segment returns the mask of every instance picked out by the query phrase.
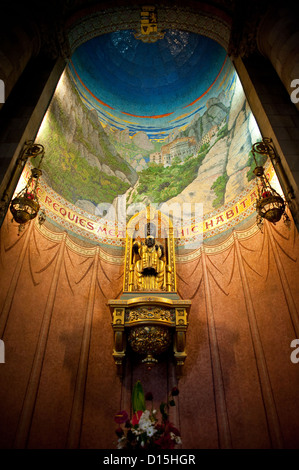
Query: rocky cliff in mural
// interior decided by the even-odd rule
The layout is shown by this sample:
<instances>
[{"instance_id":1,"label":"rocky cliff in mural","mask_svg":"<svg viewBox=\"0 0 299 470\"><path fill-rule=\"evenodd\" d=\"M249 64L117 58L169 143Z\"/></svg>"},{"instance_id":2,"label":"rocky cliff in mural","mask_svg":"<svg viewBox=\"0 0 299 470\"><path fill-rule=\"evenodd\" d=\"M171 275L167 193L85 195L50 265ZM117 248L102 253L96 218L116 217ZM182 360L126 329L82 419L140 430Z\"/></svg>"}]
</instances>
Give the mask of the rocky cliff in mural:
<instances>
[{"instance_id":1,"label":"rocky cliff in mural","mask_svg":"<svg viewBox=\"0 0 299 470\"><path fill-rule=\"evenodd\" d=\"M131 135L129 129L119 130L112 130L109 126L105 126L105 131L111 143L119 155L130 164L131 167L135 169L135 171L139 172L146 168L152 152L161 148L161 144L151 141L145 132L141 131Z\"/></svg>"},{"instance_id":2,"label":"rocky cliff in mural","mask_svg":"<svg viewBox=\"0 0 299 470\"><path fill-rule=\"evenodd\" d=\"M252 176L250 155L251 145L261 137L239 81L236 75L230 87L215 96L211 96L185 129L173 131L162 141L150 140L147 134L141 131L131 135L128 129L117 130L101 124L97 111L88 109L83 103L66 72L63 77L63 82L55 94L40 133L40 139L47 150L47 156L44 161L44 177L51 187L68 200L82 209L97 215L100 203L115 203L118 196L125 195L127 204L142 202L144 204L155 203L160 205L178 203L195 202L204 203L204 214L211 211L230 201L244 190ZM190 150L183 149L183 145L190 145Z\"/></svg>"},{"instance_id":3,"label":"rocky cliff in mural","mask_svg":"<svg viewBox=\"0 0 299 470\"><path fill-rule=\"evenodd\" d=\"M192 122L185 131L179 133L176 137L181 137L186 136L191 137L195 137L199 145L204 138L204 137L208 135L211 130L215 127L219 127L221 124L227 117L229 110L231 96L222 92L216 97L210 98L206 103L206 109L204 113L200 113L196 115Z\"/></svg>"},{"instance_id":4,"label":"rocky cliff in mural","mask_svg":"<svg viewBox=\"0 0 299 470\"><path fill-rule=\"evenodd\" d=\"M182 160L174 159L169 166L163 165L164 161L161 157L161 164L149 164L147 168L140 172L138 182L133 189L129 189L127 193L129 202L141 202L145 204L152 202L160 204L163 210L163 203L169 204L198 202L204 204L203 211L207 213L230 201L240 194L246 187L249 181L253 176L251 164L250 150L253 143L260 139L260 134L239 81L236 76L230 94L221 92L217 97L209 99L206 104L206 110L201 114L196 116L188 127L184 131L172 133L167 140L171 143L187 137L196 139L197 145L197 151L192 153ZM160 153L163 158L163 145Z\"/></svg>"},{"instance_id":5,"label":"rocky cliff in mural","mask_svg":"<svg viewBox=\"0 0 299 470\"><path fill-rule=\"evenodd\" d=\"M43 167L43 177L53 188L69 201L90 212L94 213L97 205L103 201L111 203L116 195L124 193L128 188L136 183L138 176L134 168L119 155L99 121L96 110L89 110L83 105L78 93L73 87L68 75L64 74L62 82L51 103L44 123L40 132L39 139L45 146L47 153Z\"/></svg>"},{"instance_id":6,"label":"rocky cliff in mural","mask_svg":"<svg viewBox=\"0 0 299 470\"><path fill-rule=\"evenodd\" d=\"M181 193L168 200L168 204L192 202L204 203L204 214L230 201L244 190L252 176L250 172L251 168L250 155L251 145L260 138L260 134L239 82L237 79L230 105L225 116L224 106L219 107L224 113L218 112L218 121L223 118L216 134L214 134L206 145L205 155L192 182L185 187ZM207 112L191 126L195 130L198 126L198 122L208 122L209 106ZM212 107L219 106L219 100L213 102ZM217 120L211 121L210 125L215 124ZM204 131L208 132L208 125ZM199 135L202 139L203 133Z\"/></svg>"}]
</instances>

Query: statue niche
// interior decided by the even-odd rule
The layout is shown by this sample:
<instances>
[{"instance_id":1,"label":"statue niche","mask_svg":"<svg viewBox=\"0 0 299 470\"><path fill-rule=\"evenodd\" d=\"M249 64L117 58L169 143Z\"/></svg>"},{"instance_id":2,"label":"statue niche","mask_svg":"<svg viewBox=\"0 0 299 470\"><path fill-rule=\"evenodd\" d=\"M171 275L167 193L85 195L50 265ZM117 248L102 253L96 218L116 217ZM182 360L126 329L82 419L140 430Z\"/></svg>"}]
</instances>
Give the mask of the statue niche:
<instances>
[{"instance_id":1,"label":"statue niche","mask_svg":"<svg viewBox=\"0 0 299 470\"><path fill-rule=\"evenodd\" d=\"M163 244L156 244L155 235L156 237L156 228L154 224L149 222L145 227L145 238L144 242L138 239L133 242L132 249L132 262L134 285L134 290L149 291L166 290L166 259Z\"/></svg>"},{"instance_id":2,"label":"statue niche","mask_svg":"<svg viewBox=\"0 0 299 470\"><path fill-rule=\"evenodd\" d=\"M173 345L173 355L175 360L177 377L181 376L184 363L187 355L185 351L186 337L188 322L188 311L191 304L190 300L181 300L176 290L175 252L172 221L159 211L152 211L149 207L131 218L127 225L125 263L123 292L119 299L108 300L112 313L112 324L114 332L114 346L113 355L119 376L122 376L124 359L127 353L134 354L140 357L142 363L150 370L159 360L155 356L160 356Z\"/></svg>"}]
</instances>

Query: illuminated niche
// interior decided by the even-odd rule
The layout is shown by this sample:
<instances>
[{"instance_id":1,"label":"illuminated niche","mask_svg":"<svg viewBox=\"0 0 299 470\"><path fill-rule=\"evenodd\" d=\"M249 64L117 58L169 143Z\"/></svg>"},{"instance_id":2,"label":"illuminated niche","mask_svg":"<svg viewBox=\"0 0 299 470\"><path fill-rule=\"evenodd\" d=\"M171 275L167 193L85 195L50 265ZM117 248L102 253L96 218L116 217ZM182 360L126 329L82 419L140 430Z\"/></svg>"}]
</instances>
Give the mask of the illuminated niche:
<instances>
[{"instance_id":1,"label":"illuminated niche","mask_svg":"<svg viewBox=\"0 0 299 470\"><path fill-rule=\"evenodd\" d=\"M176 275L173 225L170 218L159 211L153 210L150 206L145 210L134 215L127 224L126 235L126 245L124 279L123 292L119 299L112 300L108 302L112 312L112 324L114 332L114 346L113 355L119 376L123 374L123 366L126 354L130 353L138 356L143 364L150 370L158 362L157 358L172 347L177 376L181 376L184 363L187 355L185 350L186 342L186 333L188 325L188 311L192 302L188 300L181 300L176 290Z\"/></svg>"}]
</instances>

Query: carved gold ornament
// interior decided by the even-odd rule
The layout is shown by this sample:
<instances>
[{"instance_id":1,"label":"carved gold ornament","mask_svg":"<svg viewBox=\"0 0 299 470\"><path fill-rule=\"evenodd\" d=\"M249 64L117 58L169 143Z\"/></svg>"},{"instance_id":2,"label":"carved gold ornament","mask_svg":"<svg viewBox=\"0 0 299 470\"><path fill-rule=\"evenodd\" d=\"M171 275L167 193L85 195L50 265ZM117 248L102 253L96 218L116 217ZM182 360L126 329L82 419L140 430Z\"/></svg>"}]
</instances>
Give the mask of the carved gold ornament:
<instances>
[{"instance_id":1,"label":"carved gold ornament","mask_svg":"<svg viewBox=\"0 0 299 470\"><path fill-rule=\"evenodd\" d=\"M139 355L141 361L149 370L158 362L157 358L172 347L178 378L182 373L182 369L187 355L185 351L188 322L188 316L187 312L191 304L190 300L181 300L176 291L176 281L175 258L173 230L171 220L159 211L152 211L148 208L132 217L127 226L124 283L124 288L120 299L110 300L108 303L112 311L112 324L114 332L114 348L113 355L119 375L123 375L123 363L127 353Z\"/></svg>"},{"instance_id":2,"label":"carved gold ornament","mask_svg":"<svg viewBox=\"0 0 299 470\"><path fill-rule=\"evenodd\" d=\"M160 39L164 39L165 32L158 30L158 25L157 10L155 6L142 6L140 14L140 31L134 33L135 40L136 39L146 43L153 43Z\"/></svg>"}]
</instances>

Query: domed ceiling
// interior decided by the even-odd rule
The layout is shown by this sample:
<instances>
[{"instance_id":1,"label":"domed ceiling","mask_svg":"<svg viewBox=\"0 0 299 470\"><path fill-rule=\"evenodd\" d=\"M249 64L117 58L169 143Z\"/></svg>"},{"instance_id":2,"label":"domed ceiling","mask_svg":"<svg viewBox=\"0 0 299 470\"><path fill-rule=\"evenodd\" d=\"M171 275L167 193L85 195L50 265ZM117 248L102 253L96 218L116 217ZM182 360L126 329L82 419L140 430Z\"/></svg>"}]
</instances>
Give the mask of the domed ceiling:
<instances>
[{"instance_id":1,"label":"domed ceiling","mask_svg":"<svg viewBox=\"0 0 299 470\"><path fill-rule=\"evenodd\" d=\"M261 136L234 68L224 49L216 42L206 37L184 31L172 30L165 31L164 38L152 43L145 43L135 38L133 31L126 30L101 35L79 46L74 53L60 80L36 139L45 146L46 154L43 163L43 177L40 189L41 201L45 208L49 219L82 237L98 242L123 246L124 230L115 230L115 214L125 213L124 223L132 214L150 204L165 212L169 207L201 205L204 220L193 218L193 224L199 223L203 229L189 227L193 233L201 232L206 239L215 240L232 227L255 215L254 205L256 184L252 172L254 164L250 151L252 146ZM180 227L178 231L178 244L188 245L188 229Z\"/></svg>"},{"instance_id":2,"label":"domed ceiling","mask_svg":"<svg viewBox=\"0 0 299 470\"><path fill-rule=\"evenodd\" d=\"M80 46L75 52L70 63L71 74L76 87L87 107L96 109L101 120L114 129L129 129L131 136L139 131L145 131L150 139L165 138L174 128L186 126L197 112L204 107L208 92L216 82L225 66L226 52L219 44L208 38L192 33L177 31L166 31L164 38L154 43L145 43L135 38L132 31L121 31L97 37Z\"/></svg>"}]
</instances>

